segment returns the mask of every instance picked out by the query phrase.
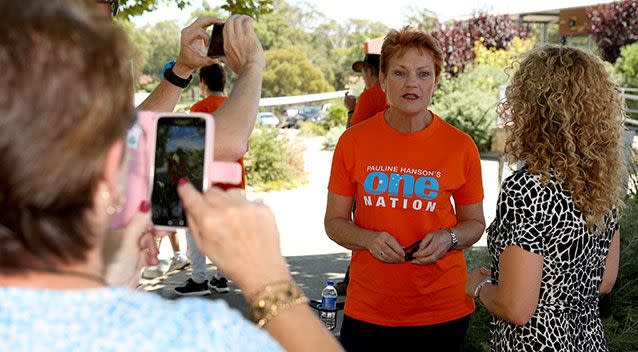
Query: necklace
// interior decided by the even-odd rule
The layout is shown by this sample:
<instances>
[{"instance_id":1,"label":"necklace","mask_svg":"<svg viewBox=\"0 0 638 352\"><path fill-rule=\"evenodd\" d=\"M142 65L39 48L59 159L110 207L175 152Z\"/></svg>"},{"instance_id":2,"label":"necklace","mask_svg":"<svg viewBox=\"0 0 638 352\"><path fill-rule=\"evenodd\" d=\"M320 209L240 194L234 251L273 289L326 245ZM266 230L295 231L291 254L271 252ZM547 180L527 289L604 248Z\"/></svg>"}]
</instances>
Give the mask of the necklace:
<instances>
[{"instance_id":1,"label":"necklace","mask_svg":"<svg viewBox=\"0 0 638 352\"><path fill-rule=\"evenodd\" d=\"M78 271L68 270L47 269L43 268L27 267L22 268L16 270L18 271L27 272L39 272L60 275L73 276L92 281L104 286L109 286L103 276L97 275L90 273Z\"/></svg>"}]
</instances>

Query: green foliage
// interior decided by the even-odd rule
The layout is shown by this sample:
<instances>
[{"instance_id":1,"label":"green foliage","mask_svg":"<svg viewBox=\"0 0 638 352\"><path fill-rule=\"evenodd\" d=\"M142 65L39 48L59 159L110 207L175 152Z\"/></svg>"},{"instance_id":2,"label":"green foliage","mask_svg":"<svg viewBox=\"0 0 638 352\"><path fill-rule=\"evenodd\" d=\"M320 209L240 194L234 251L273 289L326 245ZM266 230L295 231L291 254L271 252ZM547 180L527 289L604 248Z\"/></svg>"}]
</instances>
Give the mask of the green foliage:
<instances>
[{"instance_id":1,"label":"green foliage","mask_svg":"<svg viewBox=\"0 0 638 352\"><path fill-rule=\"evenodd\" d=\"M439 29L440 23L437 17L436 13L425 8L421 8L414 6L410 6L404 10L404 15L407 19L407 24L413 27L415 27L427 32L430 32Z\"/></svg>"},{"instance_id":2,"label":"green foliage","mask_svg":"<svg viewBox=\"0 0 638 352\"><path fill-rule=\"evenodd\" d=\"M266 52L266 59L267 65L264 73L262 89L262 97L268 97L298 95L325 92L335 90L325 79L321 70L312 63L305 52L295 48L279 49Z\"/></svg>"},{"instance_id":3,"label":"green foliage","mask_svg":"<svg viewBox=\"0 0 638 352\"><path fill-rule=\"evenodd\" d=\"M450 79L443 78L438 90L431 108L437 115L469 135L473 140L481 152L489 150L495 121L497 117L496 109L498 101L498 88L508 78L500 66L482 64L472 66L458 76Z\"/></svg>"},{"instance_id":4,"label":"green foliage","mask_svg":"<svg viewBox=\"0 0 638 352\"><path fill-rule=\"evenodd\" d=\"M518 60L530 49L534 46L534 40L514 38L507 49L486 48L480 41L476 42L474 47L475 59L465 70L456 77L447 78L443 75L431 109L448 122L470 135L481 152L488 151L491 145L494 123L497 118L497 109L499 89L501 85L507 82L508 78L506 73L514 61Z\"/></svg>"},{"instance_id":5,"label":"green foliage","mask_svg":"<svg viewBox=\"0 0 638 352\"><path fill-rule=\"evenodd\" d=\"M587 9L587 17L589 21L589 30L594 41L601 50L604 59L611 62L615 62L620 53L620 48L624 46L638 41L638 1L634 0L621 0L605 4L598 4Z\"/></svg>"},{"instance_id":6,"label":"green foliage","mask_svg":"<svg viewBox=\"0 0 638 352\"><path fill-rule=\"evenodd\" d=\"M236 14L245 15L249 16L254 17L272 12L274 8L272 0L226 0L226 4L221 6L221 8L232 14Z\"/></svg>"},{"instance_id":7,"label":"green foliage","mask_svg":"<svg viewBox=\"0 0 638 352\"><path fill-rule=\"evenodd\" d=\"M626 206L623 213L620 225L621 243L620 263L617 280L611 293L601 298L601 318L604 324L606 340L610 351L638 351L638 345L638 303L638 190L631 189L625 201ZM638 179L638 159L636 155L636 150L633 150L633 157L628 166L630 184Z\"/></svg>"},{"instance_id":8,"label":"green foliage","mask_svg":"<svg viewBox=\"0 0 638 352\"><path fill-rule=\"evenodd\" d=\"M341 125L333 127L329 130L324 141L323 142L323 146L324 150L334 150L339 139L341 135L345 132L346 128L345 125Z\"/></svg>"},{"instance_id":9,"label":"green foliage","mask_svg":"<svg viewBox=\"0 0 638 352\"><path fill-rule=\"evenodd\" d=\"M620 49L620 56L617 60L614 65L616 71L620 76L620 84L624 87L629 87L638 88L638 42L630 45L625 46Z\"/></svg>"},{"instance_id":10,"label":"green foliage","mask_svg":"<svg viewBox=\"0 0 638 352\"><path fill-rule=\"evenodd\" d=\"M388 27L378 22L372 22L364 20L350 20L343 24L333 20L326 19L324 15L308 4L291 5L284 0L276 0L274 5L277 10L260 17L255 23L255 30L265 50L296 48L306 53L314 65L320 68L325 78L331 86L341 89L347 86L350 78L357 75L350 68L353 62L359 60L363 57L363 44L366 39L384 36L388 31Z\"/></svg>"},{"instance_id":11,"label":"green foliage","mask_svg":"<svg viewBox=\"0 0 638 352\"><path fill-rule=\"evenodd\" d=\"M187 6L191 4L191 0L120 0L120 7L117 16L118 18L127 20L131 18L129 17L140 15L146 12L151 12L157 9L159 4L161 3L165 4L174 3L181 9L185 8Z\"/></svg>"},{"instance_id":12,"label":"green foliage","mask_svg":"<svg viewBox=\"0 0 638 352\"><path fill-rule=\"evenodd\" d=\"M456 76L465 69L467 65L471 63L474 58L474 45L478 40L485 48L495 48L500 50L507 49L514 38L528 38L531 33L531 27L527 24L520 23L507 15L489 15L485 13L476 13L470 19L463 21L454 21L446 26L442 26L431 32L441 45L443 51L445 62L445 70L448 76Z\"/></svg>"},{"instance_id":13,"label":"green foliage","mask_svg":"<svg viewBox=\"0 0 638 352\"><path fill-rule=\"evenodd\" d=\"M192 0L120 0L120 10L116 17L127 20L134 16L140 15L146 12L151 12L157 9L160 3L164 4L175 3L181 9L192 4ZM273 0L226 0L224 5L221 8L231 14L238 14L247 15L255 18L259 16L273 11Z\"/></svg>"},{"instance_id":14,"label":"green foliage","mask_svg":"<svg viewBox=\"0 0 638 352\"><path fill-rule=\"evenodd\" d=\"M463 352L490 352L489 339L489 334L491 315L485 308L477 304L477 307L471 318L468 332L461 350ZM490 262L489 254L486 247L472 247L464 250L468 270L472 270L475 268L483 267L490 268Z\"/></svg>"},{"instance_id":15,"label":"green foliage","mask_svg":"<svg viewBox=\"0 0 638 352\"><path fill-rule=\"evenodd\" d=\"M173 21L161 21L152 26L142 30L141 35L145 36L147 40L151 43L147 55L147 59L143 69L143 73L153 76L157 80L161 80L161 74L165 65L168 61L176 59L179 51L179 45L181 28Z\"/></svg>"},{"instance_id":16,"label":"green foliage","mask_svg":"<svg viewBox=\"0 0 638 352\"><path fill-rule=\"evenodd\" d=\"M321 122L325 129L329 130L335 127L341 126L345 126L347 122L347 109L341 104L337 105L331 105L329 108L325 117Z\"/></svg>"},{"instance_id":17,"label":"green foliage","mask_svg":"<svg viewBox=\"0 0 638 352\"><path fill-rule=\"evenodd\" d=\"M149 57L149 54L151 50L151 43L146 35L144 35L142 31L136 29L131 22L124 20L117 20L116 22L126 34L133 49L132 55L133 55L132 59L135 79L136 88L140 88L138 84L139 77L143 72Z\"/></svg>"},{"instance_id":18,"label":"green foliage","mask_svg":"<svg viewBox=\"0 0 638 352\"><path fill-rule=\"evenodd\" d=\"M326 128L321 124L311 121L303 121L299 126L299 136L304 136L308 137L313 136L324 136L328 132Z\"/></svg>"},{"instance_id":19,"label":"green foliage","mask_svg":"<svg viewBox=\"0 0 638 352\"><path fill-rule=\"evenodd\" d=\"M509 67L515 60L520 60L525 53L533 48L535 44L535 39L524 39L516 37L511 42L507 50L498 50L493 47L489 49L482 45L480 41L475 42L474 49L475 57L473 63L475 65L479 65L483 64L496 66L504 69Z\"/></svg>"},{"instance_id":20,"label":"green foliage","mask_svg":"<svg viewBox=\"0 0 638 352\"><path fill-rule=\"evenodd\" d=\"M305 174L303 162L303 151L301 147L293 144L287 139L279 134L279 130L274 128L259 128L252 133L249 139L249 151L244 158L245 162L245 168L248 184L258 189L267 191L272 190L289 189L294 188L305 182Z\"/></svg>"}]
</instances>

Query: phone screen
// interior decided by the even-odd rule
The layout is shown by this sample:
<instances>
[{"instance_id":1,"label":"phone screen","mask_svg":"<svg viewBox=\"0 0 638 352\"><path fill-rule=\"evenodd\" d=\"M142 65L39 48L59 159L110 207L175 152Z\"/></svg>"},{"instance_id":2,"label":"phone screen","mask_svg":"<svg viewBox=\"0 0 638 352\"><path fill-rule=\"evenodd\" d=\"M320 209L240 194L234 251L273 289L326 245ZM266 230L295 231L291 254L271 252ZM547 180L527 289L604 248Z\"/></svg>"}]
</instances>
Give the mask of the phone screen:
<instances>
[{"instance_id":1,"label":"phone screen","mask_svg":"<svg viewBox=\"0 0 638 352\"><path fill-rule=\"evenodd\" d=\"M201 118L163 117L158 120L155 155L155 162L151 200L152 206L152 216L153 224L163 226L188 226L183 205L177 193L177 186L180 178L186 178L201 192L203 187L206 128L206 120Z\"/></svg>"},{"instance_id":2,"label":"phone screen","mask_svg":"<svg viewBox=\"0 0 638 352\"><path fill-rule=\"evenodd\" d=\"M223 36L223 32L224 24L214 24L213 27L210 43L208 50L208 57L221 57L225 56L224 47Z\"/></svg>"}]
</instances>

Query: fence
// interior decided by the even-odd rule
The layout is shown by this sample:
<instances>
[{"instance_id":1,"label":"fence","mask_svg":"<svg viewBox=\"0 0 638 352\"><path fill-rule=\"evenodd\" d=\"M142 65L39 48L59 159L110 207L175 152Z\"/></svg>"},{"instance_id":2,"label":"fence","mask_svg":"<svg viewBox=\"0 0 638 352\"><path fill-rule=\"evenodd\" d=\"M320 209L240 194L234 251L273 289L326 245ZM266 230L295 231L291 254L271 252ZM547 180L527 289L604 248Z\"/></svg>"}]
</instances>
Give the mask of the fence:
<instances>
[{"instance_id":1,"label":"fence","mask_svg":"<svg viewBox=\"0 0 638 352\"><path fill-rule=\"evenodd\" d=\"M633 119L638 119L638 88L628 88L622 87L619 88L623 105L626 105L629 116ZM638 121L633 125L635 125L634 129L638 128Z\"/></svg>"}]
</instances>

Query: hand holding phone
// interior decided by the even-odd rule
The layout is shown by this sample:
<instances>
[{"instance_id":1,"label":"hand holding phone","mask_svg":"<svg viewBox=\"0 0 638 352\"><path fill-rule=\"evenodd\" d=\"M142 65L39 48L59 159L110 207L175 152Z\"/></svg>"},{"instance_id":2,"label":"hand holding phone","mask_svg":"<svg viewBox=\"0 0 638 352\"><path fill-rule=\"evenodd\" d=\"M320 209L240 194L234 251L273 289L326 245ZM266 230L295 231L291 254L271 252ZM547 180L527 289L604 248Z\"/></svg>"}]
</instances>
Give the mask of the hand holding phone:
<instances>
[{"instance_id":1,"label":"hand holding phone","mask_svg":"<svg viewBox=\"0 0 638 352\"><path fill-rule=\"evenodd\" d=\"M172 230L186 227L186 221L176 189L179 178L186 178L198 187L199 191L205 191L212 182L238 184L243 180L241 166L236 163L214 161L214 119L211 115L203 113L158 113L142 111L137 113L137 121L127 135L127 149L122 182L125 186L124 203L120 212L112 219L111 228L116 229L125 227L137 211L141 202L151 200L152 220L154 228Z\"/></svg>"},{"instance_id":2,"label":"hand holding phone","mask_svg":"<svg viewBox=\"0 0 638 352\"><path fill-rule=\"evenodd\" d=\"M225 56L224 47L224 42L223 35L224 23L220 24L214 24L213 26L212 33L208 50L207 56L215 58L223 57Z\"/></svg>"}]
</instances>

